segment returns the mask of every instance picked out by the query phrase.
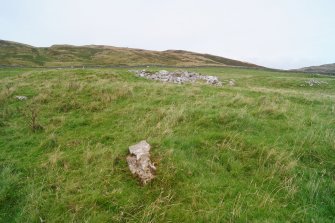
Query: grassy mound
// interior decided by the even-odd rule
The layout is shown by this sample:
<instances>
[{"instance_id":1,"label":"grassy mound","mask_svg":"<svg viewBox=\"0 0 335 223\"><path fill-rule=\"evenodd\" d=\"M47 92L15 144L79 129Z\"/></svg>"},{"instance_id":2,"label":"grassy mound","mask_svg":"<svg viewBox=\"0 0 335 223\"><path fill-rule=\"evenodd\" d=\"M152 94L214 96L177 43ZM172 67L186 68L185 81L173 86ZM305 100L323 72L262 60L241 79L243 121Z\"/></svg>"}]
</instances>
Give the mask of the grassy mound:
<instances>
[{"instance_id":1,"label":"grassy mound","mask_svg":"<svg viewBox=\"0 0 335 223\"><path fill-rule=\"evenodd\" d=\"M335 222L335 78L300 74L226 68L190 69L217 77L224 82L232 78L236 80L237 86L212 87L202 83L179 85L152 81L136 77L125 69L32 70L24 69L0 69L0 222L143 222L285 222ZM158 168L156 180L144 187L130 174L125 159L128 147L145 138L152 146L152 158ZM325 81L329 84L310 87L303 84L311 78ZM16 100L15 95L28 96L27 100Z\"/></svg>"}]
</instances>

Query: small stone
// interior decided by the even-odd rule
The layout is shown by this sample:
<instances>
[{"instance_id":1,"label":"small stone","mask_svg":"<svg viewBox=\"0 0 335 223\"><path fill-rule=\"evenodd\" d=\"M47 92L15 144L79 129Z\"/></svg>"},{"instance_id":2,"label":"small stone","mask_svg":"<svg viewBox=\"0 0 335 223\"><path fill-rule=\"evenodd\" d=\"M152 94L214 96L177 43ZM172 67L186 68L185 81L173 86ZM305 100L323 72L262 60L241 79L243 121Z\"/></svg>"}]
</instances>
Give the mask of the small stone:
<instances>
[{"instance_id":1,"label":"small stone","mask_svg":"<svg viewBox=\"0 0 335 223\"><path fill-rule=\"evenodd\" d=\"M27 96L15 96L15 98L22 101L23 100L27 100Z\"/></svg>"},{"instance_id":2,"label":"small stone","mask_svg":"<svg viewBox=\"0 0 335 223\"><path fill-rule=\"evenodd\" d=\"M235 86L236 84L235 80L233 79L232 79L228 81L228 85L231 86Z\"/></svg>"}]
</instances>

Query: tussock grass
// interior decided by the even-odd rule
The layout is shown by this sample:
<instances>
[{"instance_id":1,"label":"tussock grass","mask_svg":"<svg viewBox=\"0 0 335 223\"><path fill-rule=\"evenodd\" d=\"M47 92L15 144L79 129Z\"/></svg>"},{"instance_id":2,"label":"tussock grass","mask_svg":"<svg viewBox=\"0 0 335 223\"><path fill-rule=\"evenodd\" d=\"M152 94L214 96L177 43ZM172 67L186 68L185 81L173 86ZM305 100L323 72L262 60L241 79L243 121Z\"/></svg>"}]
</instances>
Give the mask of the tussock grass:
<instances>
[{"instance_id":1,"label":"tussock grass","mask_svg":"<svg viewBox=\"0 0 335 223\"><path fill-rule=\"evenodd\" d=\"M190 69L218 77L222 80L236 79L237 86L212 87L201 83L180 85L150 81L136 77L125 69L82 69L44 70L0 69L0 222L6 222L250 222L331 222L335 220L334 186L335 156L334 79L330 77L316 77L328 82L327 86L314 87L300 86L310 75L224 68ZM157 167L157 178L144 188L130 173L125 160L128 146L145 139L152 145L152 159ZM43 126L43 131L32 131L31 125L27 125L27 108L37 108L36 123ZM13 95L27 95L28 101L17 101Z\"/></svg>"}]
</instances>

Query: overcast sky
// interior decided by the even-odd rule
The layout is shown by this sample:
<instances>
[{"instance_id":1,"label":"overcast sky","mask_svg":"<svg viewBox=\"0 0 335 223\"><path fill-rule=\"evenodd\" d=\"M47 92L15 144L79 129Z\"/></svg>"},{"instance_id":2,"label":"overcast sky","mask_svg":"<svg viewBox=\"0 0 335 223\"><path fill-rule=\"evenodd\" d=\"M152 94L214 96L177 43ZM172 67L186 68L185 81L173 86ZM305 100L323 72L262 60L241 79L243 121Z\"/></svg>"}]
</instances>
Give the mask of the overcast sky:
<instances>
[{"instance_id":1,"label":"overcast sky","mask_svg":"<svg viewBox=\"0 0 335 223\"><path fill-rule=\"evenodd\" d=\"M0 39L16 41L36 46L49 46L53 44L68 44L79 45L98 44L156 50L180 49L213 54L254 63L265 66L284 69L329 63L335 63L335 0L329 0L117 0L0 0Z\"/></svg>"}]
</instances>

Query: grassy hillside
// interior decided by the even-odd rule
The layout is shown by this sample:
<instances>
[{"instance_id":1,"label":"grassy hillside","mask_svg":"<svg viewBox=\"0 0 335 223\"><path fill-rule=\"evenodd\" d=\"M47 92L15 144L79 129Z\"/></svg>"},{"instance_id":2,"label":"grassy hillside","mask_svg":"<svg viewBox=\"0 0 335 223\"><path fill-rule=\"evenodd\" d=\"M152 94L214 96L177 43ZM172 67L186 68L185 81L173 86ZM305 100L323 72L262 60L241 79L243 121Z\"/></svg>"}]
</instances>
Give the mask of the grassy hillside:
<instances>
[{"instance_id":1,"label":"grassy hillside","mask_svg":"<svg viewBox=\"0 0 335 223\"><path fill-rule=\"evenodd\" d=\"M58 66L89 66L96 65L109 66L122 65L126 66L149 65L178 66L233 66L254 67L258 67L257 65L206 54L202 54L185 51L175 50L161 51L153 51L137 49L93 45L85 46L57 45L45 48L40 48L13 42L0 40L0 65L15 66L43 66L47 67Z\"/></svg>"},{"instance_id":2,"label":"grassy hillside","mask_svg":"<svg viewBox=\"0 0 335 223\"><path fill-rule=\"evenodd\" d=\"M322 73L335 74L335 63L331 64L327 64L318 66L305 67L305 68L298 69L298 71L318 73Z\"/></svg>"},{"instance_id":3,"label":"grassy hillside","mask_svg":"<svg viewBox=\"0 0 335 223\"><path fill-rule=\"evenodd\" d=\"M219 77L222 82L234 78L237 86L214 87L199 83L195 84L177 85L152 81L136 77L125 69L67 69L60 70L34 69L0 69L0 222L335 222L335 78L299 74L227 68L202 68L193 70ZM143 188L130 173L125 160L128 146L145 139L152 145L152 158L158 168L156 180ZM311 78L324 81L329 84L310 87L303 83ZM24 102L15 99L16 94L29 97Z\"/></svg>"}]
</instances>

